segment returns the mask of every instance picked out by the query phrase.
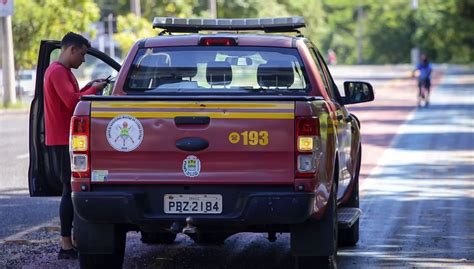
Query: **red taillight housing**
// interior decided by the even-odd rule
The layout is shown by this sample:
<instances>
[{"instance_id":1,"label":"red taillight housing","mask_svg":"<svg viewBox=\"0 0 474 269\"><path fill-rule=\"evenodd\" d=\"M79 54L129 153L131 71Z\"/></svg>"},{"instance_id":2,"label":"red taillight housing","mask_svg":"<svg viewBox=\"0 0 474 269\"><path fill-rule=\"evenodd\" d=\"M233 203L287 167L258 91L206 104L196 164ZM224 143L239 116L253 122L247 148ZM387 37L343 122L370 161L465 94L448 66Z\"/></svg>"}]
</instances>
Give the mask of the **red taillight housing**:
<instances>
[{"instance_id":1,"label":"red taillight housing","mask_svg":"<svg viewBox=\"0 0 474 269\"><path fill-rule=\"evenodd\" d=\"M75 178L90 178L90 121L88 116L73 116L71 120L70 131L70 142L71 168L72 176Z\"/></svg>"},{"instance_id":2,"label":"red taillight housing","mask_svg":"<svg viewBox=\"0 0 474 269\"><path fill-rule=\"evenodd\" d=\"M219 37L204 37L206 38L201 38L199 42L199 45L204 46L235 46L237 45L237 41L235 38Z\"/></svg>"},{"instance_id":3,"label":"red taillight housing","mask_svg":"<svg viewBox=\"0 0 474 269\"><path fill-rule=\"evenodd\" d=\"M316 154L319 149L320 145L320 128L319 119L315 117L296 117L295 135L296 139L295 144L295 161L296 167L295 176L298 178L311 178L315 176L317 167L317 159L318 155Z\"/></svg>"}]
</instances>

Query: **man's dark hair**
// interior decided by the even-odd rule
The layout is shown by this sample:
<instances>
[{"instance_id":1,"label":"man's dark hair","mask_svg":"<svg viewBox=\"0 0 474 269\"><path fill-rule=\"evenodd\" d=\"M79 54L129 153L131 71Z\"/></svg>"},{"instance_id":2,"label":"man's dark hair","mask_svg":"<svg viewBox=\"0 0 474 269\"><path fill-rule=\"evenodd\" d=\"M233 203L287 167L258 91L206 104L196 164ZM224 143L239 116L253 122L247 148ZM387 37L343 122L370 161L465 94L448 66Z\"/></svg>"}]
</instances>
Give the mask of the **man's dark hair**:
<instances>
[{"instance_id":1,"label":"man's dark hair","mask_svg":"<svg viewBox=\"0 0 474 269\"><path fill-rule=\"evenodd\" d=\"M85 45L88 48L92 47L91 46L90 42L84 37L81 35L71 32L70 32L66 34L61 41L61 48L65 49L71 46L77 47L79 48L83 46L81 45Z\"/></svg>"}]
</instances>

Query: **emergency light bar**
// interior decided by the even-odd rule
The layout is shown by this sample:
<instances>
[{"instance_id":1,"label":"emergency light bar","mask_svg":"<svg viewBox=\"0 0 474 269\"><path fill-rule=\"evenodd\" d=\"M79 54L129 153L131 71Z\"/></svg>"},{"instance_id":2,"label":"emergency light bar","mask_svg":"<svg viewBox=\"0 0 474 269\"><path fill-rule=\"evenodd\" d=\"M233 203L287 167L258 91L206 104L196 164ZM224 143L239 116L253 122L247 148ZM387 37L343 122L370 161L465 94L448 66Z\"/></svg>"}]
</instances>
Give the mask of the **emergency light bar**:
<instances>
[{"instance_id":1,"label":"emergency light bar","mask_svg":"<svg viewBox=\"0 0 474 269\"><path fill-rule=\"evenodd\" d=\"M294 16L292 17L268 18L221 19L196 19L198 18L191 19L167 17L155 17L153 21L153 28L159 28L169 32L194 33L201 31L245 31L258 30L268 32L298 32L298 28L306 27L303 16Z\"/></svg>"}]
</instances>

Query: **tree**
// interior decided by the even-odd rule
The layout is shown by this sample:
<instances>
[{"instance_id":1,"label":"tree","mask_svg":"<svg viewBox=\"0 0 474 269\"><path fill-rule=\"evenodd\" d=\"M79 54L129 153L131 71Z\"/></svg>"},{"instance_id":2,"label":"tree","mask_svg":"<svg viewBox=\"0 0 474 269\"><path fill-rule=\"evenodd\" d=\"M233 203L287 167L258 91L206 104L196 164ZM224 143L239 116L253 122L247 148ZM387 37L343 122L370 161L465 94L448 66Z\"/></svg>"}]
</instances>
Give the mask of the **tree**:
<instances>
[{"instance_id":1,"label":"tree","mask_svg":"<svg viewBox=\"0 0 474 269\"><path fill-rule=\"evenodd\" d=\"M14 6L15 12L13 18L12 28L13 32L13 39L15 52L14 56L17 69L20 68L31 68L36 64L40 42L41 40L50 39L61 39L66 33L71 31L79 33L84 33L92 37L95 33L89 29L90 24L99 18L99 7L91 0L14 0Z\"/></svg>"},{"instance_id":2,"label":"tree","mask_svg":"<svg viewBox=\"0 0 474 269\"><path fill-rule=\"evenodd\" d=\"M425 0L420 2L419 9L414 16L418 26L413 40L419 44L423 52L427 53L430 58L438 62L474 63L474 1L470 0Z\"/></svg>"},{"instance_id":3,"label":"tree","mask_svg":"<svg viewBox=\"0 0 474 269\"><path fill-rule=\"evenodd\" d=\"M352 64L357 62L357 41L358 20L357 11L360 5L363 10L362 28L364 63L405 63L410 61L410 49L418 45L435 62L473 63L474 59L474 0L419 0L419 9L411 10L411 0L317 0L235 0L231 1L217 0L218 18L224 18L304 16L307 27L301 32L318 46L324 56L329 48L337 52L338 62ZM142 14L146 21L136 22L132 18L123 19L125 34L120 37L124 43L128 35L129 43L134 43L133 38L144 37L149 34L153 17L158 16L191 17L208 17L208 0L141 0ZM129 0L95 0L113 14L126 16L130 9Z\"/></svg>"},{"instance_id":4,"label":"tree","mask_svg":"<svg viewBox=\"0 0 474 269\"><path fill-rule=\"evenodd\" d=\"M139 18L133 14L131 13L124 16L120 15L117 19L117 27L118 33L114 35L114 39L120 44L121 49L123 52L122 58L126 57L125 56L136 41L143 38L155 36L157 34L157 30L152 29L152 23L148 20L143 18Z\"/></svg>"},{"instance_id":5,"label":"tree","mask_svg":"<svg viewBox=\"0 0 474 269\"><path fill-rule=\"evenodd\" d=\"M207 1L191 0L142 0L140 1L142 17L149 21L150 25L154 17L160 16L189 17L199 13L199 12L203 7L207 8ZM102 13L102 17L106 17L110 12L117 16L121 15L126 17L130 11L130 0L95 0L101 8ZM200 9L197 13L195 9Z\"/></svg>"},{"instance_id":6,"label":"tree","mask_svg":"<svg viewBox=\"0 0 474 269\"><path fill-rule=\"evenodd\" d=\"M365 37L364 48L365 46L364 55L368 62L382 64L391 63L410 62L410 52L411 48L416 47L415 43L412 39L416 26L413 16L409 1L390 1L382 2L375 0L370 0L366 7L367 21L367 28L364 34Z\"/></svg>"}]
</instances>

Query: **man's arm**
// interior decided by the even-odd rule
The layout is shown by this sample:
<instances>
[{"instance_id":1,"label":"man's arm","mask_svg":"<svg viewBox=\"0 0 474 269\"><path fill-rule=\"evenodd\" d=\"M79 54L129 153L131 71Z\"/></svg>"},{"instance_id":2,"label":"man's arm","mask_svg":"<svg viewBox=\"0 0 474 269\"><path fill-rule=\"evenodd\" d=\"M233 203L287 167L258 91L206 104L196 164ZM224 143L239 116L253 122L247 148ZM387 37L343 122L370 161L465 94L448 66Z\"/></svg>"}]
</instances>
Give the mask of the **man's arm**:
<instances>
[{"instance_id":1,"label":"man's arm","mask_svg":"<svg viewBox=\"0 0 474 269\"><path fill-rule=\"evenodd\" d=\"M413 69L411 73L412 73L411 76L414 77L415 77L417 71L420 70L420 66L421 65L417 64L414 69Z\"/></svg>"},{"instance_id":2,"label":"man's arm","mask_svg":"<svg viewBox=\"0 0 474 269\"><path fill-rule=\"evenodd\" d=\"M69 74L61 69L57 69L55 74L51 75L49 78L55 90L57 91L58 95L62 101L69 109L73 110L78 102L80 98L80 96L85 95L92 94L96 94L97 88L93 85L88 88L84 91L80 92L76 92L72 82L67 78L69 78Z\"/></svg>"},{"instance_id":3,"label":"man's arm","mask_svg":"<svg viewBox=\"0 0 474 269\"><path fill-rule=\"evenodd\" d=\"M88 92L89 92L91 88L95 88L95 86L92 86L93 82L92 81L86 85L81 89L80 90L81 97L82 95L86 95L83 93ZM93 93L88 93L91 94L96 94L97 88L96 91Z\"/></svg>"}]
</instances>

